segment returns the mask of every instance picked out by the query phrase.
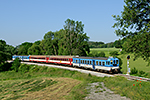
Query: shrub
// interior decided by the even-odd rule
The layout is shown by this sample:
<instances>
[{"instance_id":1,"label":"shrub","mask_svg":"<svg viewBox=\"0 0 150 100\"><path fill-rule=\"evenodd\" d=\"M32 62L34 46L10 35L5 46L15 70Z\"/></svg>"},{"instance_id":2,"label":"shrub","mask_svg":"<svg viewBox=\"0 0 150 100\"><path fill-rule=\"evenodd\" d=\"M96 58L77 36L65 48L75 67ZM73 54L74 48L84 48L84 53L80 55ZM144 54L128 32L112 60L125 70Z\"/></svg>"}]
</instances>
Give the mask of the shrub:
<instances>
[{"instance_id":1,"label":"shrub","mask_svg":"<svg viewBox=\"0 0 150 100\"><path fill-rule=\"evenodd\" d=\"M139 72L139 76L143 76L145 73L145 72L140 70Z\"/></svg>"},{"instance_id":2,"label":"shrub","mask_svg":"<svg viewBox=\"0 0 150 100\"><path fill-rule=\"evenodd\" d=\"M17 58L13 61L11 69L15 71L16 72L18 72L19 67L21 63L19 62L21 62L19 58Z\"/></svg>"},{"instance_id":3,"label":"shrub","mask_svg":"<svg viewBox=\"0 0 150 100\"><path fill-rule=\"evenodd\" d=\"M111 51L110 54L111 56L115 57L119 55L117 51Z\"/></svg>"},{"instance_id":4,"label":"shrub","mask_svg":"<svg viewBox=\"0 0 150 100\"><path fill-rule=\"evenodd\" d=\"M138 70L134 67L135 68L131 69L131 74L130 72L131 76L133 74L137 74L138 72Z\"/></svg>"},{"instance_id":5,"label":"shrub","mask_svg":"<svg viewBox=\"0 0 150 100\"><path fill-rule=\"evenodd\" d=\"M23 72L24 73L29 72L30 68L30 65L23 64L19 67L19 71Z\"/></svg>"},{"instance_id":6,"label":"shrub","mask_svg":"<svg viewBox=\"0 0 150 100\"><path fill-rule=\"evenodd\" d=\"M9 62L5 63L4 63L0 65L0 72L5 71L11 70L10 69L12 65L12 63L7 63Z\"/></svg>"},{"instance_id":7,"label":"shrub","mask_svg":"<svg viewBox=\"0 0 150 100\"><path fill-rule=\"evenodd\" d=\"M99 52L101 53L96 53L95 57L105 57L105 53L103 52Z\"/></svg>"}]
</instances>

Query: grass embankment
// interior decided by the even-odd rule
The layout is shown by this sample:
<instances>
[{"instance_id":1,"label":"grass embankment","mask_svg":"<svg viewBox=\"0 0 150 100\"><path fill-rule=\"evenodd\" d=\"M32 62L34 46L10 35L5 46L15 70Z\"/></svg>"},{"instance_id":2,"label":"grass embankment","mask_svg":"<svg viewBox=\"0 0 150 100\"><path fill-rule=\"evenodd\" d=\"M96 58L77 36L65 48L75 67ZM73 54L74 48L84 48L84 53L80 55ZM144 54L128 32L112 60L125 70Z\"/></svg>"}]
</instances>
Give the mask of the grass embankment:
<instances>
[{"instance_id":1,"label":"grass embankment","mask_svg":"<svg viewBox=\"0 0 150 100\"><path fill-rule=\"evenodd\" d=\"M118 57L121 58L122 62L123 63L121 67L122 67L121 71L124 73L127 73L127 58L126 60L127 56L128 55L130 55L131 60L130 58L129 62L129 66L131 70L132 69L135 67L138 71L139 70L149 73L150 76L150 66L147 66L148 62L146 62L140 57L134 61L133 58L134 60L134 55L132 54L121 54L119 51L121 49L115 48L91 48L91 50L90 48L91 52L99 52L103 51L104 52L106 57L109 57L111 55L109 53L113 51L118 51L118 53L119 54Z\"/></svg>"},{"instance_id":2,"label":"grass embankment","mask_svg":"<svg viewBox=\"0 0 150 100\"><path fill-rule=\"evenodd\" d=\"M23 65L26 66L30 66L30 70L25 73L19 71L19 72L10 71L6 72L1 72L0 75L0 99L5 99L10 100L15 99L26 99L30 100L37 99L55 99L78 100L82 100L88 94L88 90L85 89L88 85L88 83L98 82L102 82L103 81L107 87L119 94L123 96L126 96L134 100L135 99L140 99L138 100L150 98L150 82L144 82L130 81L122 77L109 77L111 78L106 77L102 78L102 77L91 76L90 74L86 74L75 71L71 71L62 69L54 68L48 68L44 66L45 67L30 65ZM95 91L95 93L100 93L104 91L102 91Z\"/></svg>"}]
</instances>

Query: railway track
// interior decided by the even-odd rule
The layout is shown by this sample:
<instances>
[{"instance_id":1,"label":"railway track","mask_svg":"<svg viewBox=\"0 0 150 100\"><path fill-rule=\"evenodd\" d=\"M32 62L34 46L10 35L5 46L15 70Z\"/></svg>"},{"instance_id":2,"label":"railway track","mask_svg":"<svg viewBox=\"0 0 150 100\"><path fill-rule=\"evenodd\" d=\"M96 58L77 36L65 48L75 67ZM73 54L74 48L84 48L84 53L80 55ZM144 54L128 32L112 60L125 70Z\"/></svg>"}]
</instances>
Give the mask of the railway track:
<instances>
[{"instance_id":1,"label":"railway track","mask_svg":"<svg viewBox=\"0 0 150 100\"><path fill-rule=\"evenodd\" d=\"M129 80L135 80L148 81L150 82L150 79L148 78L141 77L128 75L122 74L115 74L115 76L121 76L125 77Z\"/></svg>"},{"instance_id":2,"label":"railway track","mask_svg":"<svg viewBox=\"0 0 150 100\"><path fill-rule=\"evenodd\" d=\"M97 72L93 70L89 70L81 68L77 67L79 68L70 67L68 66L56 65L44 63L40 63L30 62L21 62L21 63L33 65L44 66L58 68L69 70L74 71L76 71L88 74L94 75L98 77L106 77L104 76L108 77L121 76L125 77L129 80L137 80L146 81L150 82L150 79L148 78L141 77L128 75L122 74L111 74L105 73ZM7 62L11 62L13 61L9 61Z\"/></svg>"}]
</instances>

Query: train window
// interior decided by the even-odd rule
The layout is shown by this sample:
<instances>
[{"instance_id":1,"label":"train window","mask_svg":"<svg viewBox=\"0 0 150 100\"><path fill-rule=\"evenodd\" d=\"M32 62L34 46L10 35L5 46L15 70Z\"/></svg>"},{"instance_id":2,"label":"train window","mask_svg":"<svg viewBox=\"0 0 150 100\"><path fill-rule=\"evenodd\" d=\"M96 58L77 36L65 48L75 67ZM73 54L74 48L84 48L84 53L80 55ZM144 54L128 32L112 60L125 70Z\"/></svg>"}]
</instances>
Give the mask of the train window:
<instances>
[{"instance_id":1,"label":"train window","mask_svg":"<svg viewBox=\"0 0 150 100\"><path fill-rule=\"evenodd\" d=\"M89 60L88 63L89 65Z\"/></svg>"},{"instance_id":2,"label":"train window","mask_svg":"<svg viewBox=\"0 0 150 100\"><path fill-rule=\"evenodd\" d=\"M107 65L110 65L110 62L108 61Z\"/></svg>"},{"instance_id":3,"label":"train window","mask_svg":"<svg viewBox=\"0 0 150 100\"><path fill-rule=\"evenodd\" d=\"M96 61L96 65L98 65L98 61Z\"/></svg>"},{"instance_id":4,"label":"train window","mask_svg":"<svg viewBox=\"0 0 150 100\"><path fill-rule=\"evenodd\" d=\"M91 65L91 60L90 63Z\"/></svg>"},{"instance_id":5,"label":"train window","mask_svg":"<svg viewBox=\"0 0 150 100\"><path fill-rule=\"evenodd\" d=\"M84 59L83 62L84 64Z\"/></svg>"},{"instance_id":6,"label":"train window","mask_svg":"<svg viewBox=\"0 0 150 100\"><path fill-rule=\"evenodd\" d=\"M99 61L99 65L101 65L101 61Z\"/></svg>"},{"instance_id":7,"label":"train window","mask_svg":"<svg viewBox=\"0 0 150 100\"><path fill-rule=\"evenodd\" d=\"M103 66L105 65L105 62L102 62Z\"/></svg>"},{"instance_id":8,"label":"train window","mask_svg":"<svg viewBox=\"0 0 150 100\"><path fill-rule=\"evenodd\" d=\"M77 64L77 59L76 62Z\"/></svg>"},{"instance_id":9,"label":"train window","mask_svg":"<svg viewBox=\"0 0 150 100\"><path fill-rule=\"evenodd\" d=\"M82 64L82 59L81 62Z\"/></svg>"},{"instance_id":10,"label":"train window","mask_svg":"<svg viewBox=\"0 0 150 100\"><path fill-rule=\"evenodd\" d=\"M85 65L87 63L86 59L85 61Z\"/></svg>"},{"instance_id":11,"label":"train window","mask_svg":"<svg viewBox=\"0 0 150 100\"><path fill-rule=\"evenodd\" d=\"M114 63L115 65L115 60L113 61Z\"/></svg>"},{"instance_id":12,"label":"train window","mask_svg":"<svg viewBox=\"0 0 150 100\"><path fill-rule=\"evenodd\" d=\"M117 65L119 62L117 59L116 61Z\"/></svg>"}]
</instances>

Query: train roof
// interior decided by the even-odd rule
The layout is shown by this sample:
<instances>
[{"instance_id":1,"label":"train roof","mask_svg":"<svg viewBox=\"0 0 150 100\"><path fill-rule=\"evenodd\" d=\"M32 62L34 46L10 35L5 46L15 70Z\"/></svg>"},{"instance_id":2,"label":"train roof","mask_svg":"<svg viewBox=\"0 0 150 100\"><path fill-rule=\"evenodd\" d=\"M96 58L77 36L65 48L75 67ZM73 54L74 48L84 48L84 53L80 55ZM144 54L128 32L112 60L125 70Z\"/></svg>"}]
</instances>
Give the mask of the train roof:
<instances>
[{"instance_id":1,"label":"train roof","mask_svg":"<svg viewBox=\"0 0 150 100\"><path fill-rule=\"evenodd\" d=\"M75 56L65 56L61 55L63 56L59 55L58 56L52 55L54 56L48 56L51 58L73 58Z\"/></svg>"},{"instance_id":2,"label":"train roof","mask_svg":"<svg viewBox=\"0 0 150 100\"><path fill-rule=\"evenodd\" d=\"M75 56L63 56L57 55L59 56L55 55L30 55L30 57L44 57L57 58L73 58Z\"/></svg>"},{"instance_id":3,"label":"train roof","mask_svg":"<svg viewBox=\"0 0 150 100\"><path fill-rule=\"evenodd\" d=\"M75 58L86 59L90 59L103 60L108 60L110 58L104 57L74 57Z\"/></svg>"},{"instance_id":4,"label":"train roof","mask_svg":"<svg viewBox=\"0 0 150 100\"><path fill-rule=\"evenodd\" d=\"M28 55L12 55L15 56L30 56Z\"/></svg>"},{"instance_id":5,"label":"train roof","mask_svg":"<svg viewBox=\"0 0 150 100\"><path fill-rule=\"evenodd\" d=\"M30 57L46 57L48 55L30 55Z\"/></svg>"}]
</instances>

